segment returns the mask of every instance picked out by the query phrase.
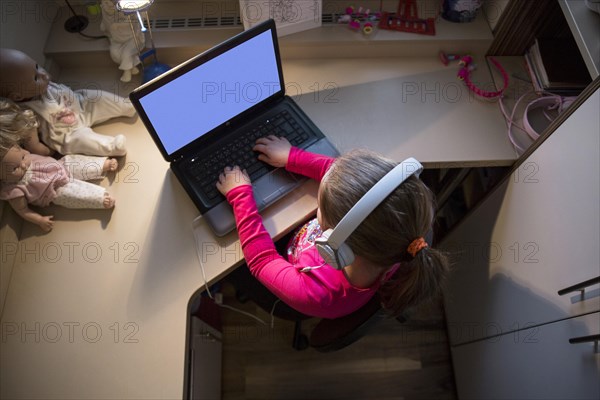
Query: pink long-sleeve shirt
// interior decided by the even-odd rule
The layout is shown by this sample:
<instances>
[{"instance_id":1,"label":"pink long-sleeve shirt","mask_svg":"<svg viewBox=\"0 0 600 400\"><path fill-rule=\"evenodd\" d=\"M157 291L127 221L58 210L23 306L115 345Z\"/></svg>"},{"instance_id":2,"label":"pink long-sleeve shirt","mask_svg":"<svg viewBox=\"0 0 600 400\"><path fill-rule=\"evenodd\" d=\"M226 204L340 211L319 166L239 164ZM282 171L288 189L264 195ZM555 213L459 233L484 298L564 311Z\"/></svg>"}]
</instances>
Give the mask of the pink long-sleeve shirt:
<instances>
[{"instance_id":1,"label":"pink long-sleeve shirt","mask_svg":"<svg viewBox=\"0 0 600 400\"><path fill-rule=\"evenodd\" d=\"M351 313L368 302L380 286L382 280L377 280L370 288L358 288L350 283L343 272L325 264L314 244L314 239L322 232L316 219L309 222L302 227L291 241L288 251L288 260L279 255L269 234L264 227L256 205L250 185L242 185L227 192L227 200L232 204L244 256L251 273L264 285L286 304L306 315L324 318L337 318ZM292 147L286 167L288 171L301 174L320 181L334 161L331 157L314 154ZM306 266L323 266L306 272L300 271Z\"/></svg>"}]
</instances>

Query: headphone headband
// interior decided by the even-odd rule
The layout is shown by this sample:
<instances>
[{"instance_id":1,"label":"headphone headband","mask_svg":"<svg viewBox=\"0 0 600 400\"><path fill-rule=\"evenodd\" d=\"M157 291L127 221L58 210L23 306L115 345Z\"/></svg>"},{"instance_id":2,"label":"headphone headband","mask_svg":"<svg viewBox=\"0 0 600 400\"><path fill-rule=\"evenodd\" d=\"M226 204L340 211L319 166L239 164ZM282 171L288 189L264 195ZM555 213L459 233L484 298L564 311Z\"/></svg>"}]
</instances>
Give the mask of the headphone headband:
<instances>
[{"instance_id":1,"label":"headphone headband","mask_svg":"<svg viewBox=\"0 0 600 400\"><path fill-rule=\"evenodd\" d=\"M331 233L328 239L328 244L332 249L337 250L378 205L382 203L390 194L408 178L415 173L418 177L424 167L416 159L411 157L403 161L391 170L368 191L348 212L336 226Z\"/></svg>"}]
</instances>

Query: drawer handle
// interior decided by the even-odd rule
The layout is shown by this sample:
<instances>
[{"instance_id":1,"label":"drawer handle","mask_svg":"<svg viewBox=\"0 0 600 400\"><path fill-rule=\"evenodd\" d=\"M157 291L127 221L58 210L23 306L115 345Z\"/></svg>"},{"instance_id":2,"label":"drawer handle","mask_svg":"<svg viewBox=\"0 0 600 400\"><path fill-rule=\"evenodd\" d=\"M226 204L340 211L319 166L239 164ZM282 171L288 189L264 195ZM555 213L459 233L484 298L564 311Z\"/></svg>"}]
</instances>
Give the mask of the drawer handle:
<instances>
[{"instance_id":1,"label":"drawer handle","mask_svg":"<svg viewBox=\"0 0 600 400\"><path fill-rule=\"evenodd\" d=\"M598 354L598 343L600 340L600 334L595 334L597 335L592 335L577 337L569 339L569 343L574 344L586 343L590 342L594 342L594 352Z\"/></svg>"},{"instance_id":2,"label":"drawer handle","mask_svg":"<svg viewBox=\"0 0 600 400\"><path fill-rule=\"evenodd\" d=\"M593 278L575 285L566 288L558 291L558 295L562 296L563 295L573 292L578 291L580 291L582 296L584 295L585 289L587 287L596 284L600 283L600 275L599 277Z\"/></svg>"}]
</instances>

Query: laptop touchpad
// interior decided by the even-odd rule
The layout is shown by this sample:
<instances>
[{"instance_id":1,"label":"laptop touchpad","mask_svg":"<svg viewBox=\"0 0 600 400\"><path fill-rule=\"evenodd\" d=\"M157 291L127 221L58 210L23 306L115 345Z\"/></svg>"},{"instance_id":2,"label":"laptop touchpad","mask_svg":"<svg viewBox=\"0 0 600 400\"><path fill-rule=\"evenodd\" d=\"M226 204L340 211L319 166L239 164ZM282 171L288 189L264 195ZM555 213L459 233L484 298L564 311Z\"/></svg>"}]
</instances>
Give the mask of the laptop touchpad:
<instances>
[{"instance_id":1,"label":"laptop touchpad","mask_svg":"<svg viewBox=\"0 0 600 400\"><path fill-rule=\"evenodd\" d=\"M299 185L300 181L293 175L284 169L283 168L279 168L262 177L253 183L254 189L254 195L259 209L263 208L274 202L284 195L291 191Z\"/></svg>"}]
</instances>

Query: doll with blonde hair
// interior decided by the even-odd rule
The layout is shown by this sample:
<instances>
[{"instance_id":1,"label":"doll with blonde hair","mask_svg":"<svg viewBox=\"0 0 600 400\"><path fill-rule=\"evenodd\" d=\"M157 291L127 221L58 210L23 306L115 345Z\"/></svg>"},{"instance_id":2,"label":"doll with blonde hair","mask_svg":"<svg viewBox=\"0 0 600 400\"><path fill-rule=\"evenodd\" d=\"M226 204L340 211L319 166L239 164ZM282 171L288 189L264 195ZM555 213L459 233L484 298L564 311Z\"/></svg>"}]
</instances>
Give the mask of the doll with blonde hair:
<instances>
[{"instance_id":1,"label":"doll with blonde hair","mask_svg":"<svg viewBox=\"0 0 600 400\"><path fill-rule=\"evenodd\" d=\"M35 114L32 110L21 108L13 102L7 99L0 98L0 121L2 140L0 143L8 143L21 142L26 149L33 153L46 156L51 155L53 151L40 142L38 134L39 123ZM4 148L0 148L1 153L9 150Z\"/></svg>"},{"instance_id":2,"label":"doll with blonde hair","mask_svg":"<svg viewBox=\"0 0 600 400\"><path fill-rule=\"evenodd\" d=\"M51 157L33 154L21 147L21 143L30 139L30 131L37 128L37 122L30 110L24 110L8 99L0 99L0 199L7 200L16 213L26 220L39 225L46 233L54 227L53 215L44 216L30 208L29 204L41 207L45 207L52 203L69 208L109 209L115 206L115 199L108 194L104 188L85 181L101 179L106 172L115 171L119 165L116 160L105 157L74 155L68 155L58 160Z\"/></svg>"}]
</instances>

